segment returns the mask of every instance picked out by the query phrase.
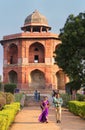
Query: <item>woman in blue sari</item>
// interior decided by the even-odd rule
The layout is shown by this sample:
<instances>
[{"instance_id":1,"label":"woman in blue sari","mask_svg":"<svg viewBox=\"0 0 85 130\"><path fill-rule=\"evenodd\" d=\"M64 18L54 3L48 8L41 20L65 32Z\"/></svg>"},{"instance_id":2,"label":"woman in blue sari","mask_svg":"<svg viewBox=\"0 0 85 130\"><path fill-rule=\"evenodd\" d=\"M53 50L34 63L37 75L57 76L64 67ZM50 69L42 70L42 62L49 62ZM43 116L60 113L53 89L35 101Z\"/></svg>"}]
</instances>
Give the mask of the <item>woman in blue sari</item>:
<instances>
[{"instance_id":1,"label":"woman in blue sari","mask_svg":"<svg viewBox=\"0 0 85 130\"><path fill-rule=\"evenodd\" d=\"M48 117L49 105L48 97L46 97L48 96L44 97L44 99L41 105L42 111L42 112L39 117L39 121L43 123L45 122L48 123Z\"/></svg>"}]
</instances>

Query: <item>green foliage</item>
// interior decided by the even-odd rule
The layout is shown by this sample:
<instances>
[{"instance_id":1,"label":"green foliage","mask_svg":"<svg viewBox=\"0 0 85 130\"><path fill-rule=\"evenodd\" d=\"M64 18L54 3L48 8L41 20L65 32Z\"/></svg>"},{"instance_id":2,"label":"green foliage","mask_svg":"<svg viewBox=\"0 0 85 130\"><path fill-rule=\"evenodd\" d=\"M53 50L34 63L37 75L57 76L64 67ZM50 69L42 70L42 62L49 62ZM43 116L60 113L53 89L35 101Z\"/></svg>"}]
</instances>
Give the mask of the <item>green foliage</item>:
<instances>
[{"instance_id":1,"label":"green foliage","mask_svg":"<svg viewBox=\"0 0 85 130\"><path fill-rule=\"evenodd\" d=\"M0 113L0 130L8 130L6 129L7 123L7 115L4 114L4 115Z\"/></svg>"},{"instance_id":2,"label":"green foliage","mask_svg":"<svg viewBox=\"0 0 85 130\"><path fill-rule=\"evenodd\" d=\"M14 102L14 95L11 93L7 92L5 93L6 95L6 104L9 104Z\"/></svg>"},{"instance_id":3,"label":"green foliage","mask_svg":"<svg viewBox=\"0 0 85 130\"><path fill-rule=\"evenodd\" d=\"M3 93L5 92L0 92L0 109L2 109L4 105L9 104L14 102L14 95L11 93L7 92Z\"/></svg>"},{"instance_id":4,"label":"green foliage","mask_svg":"<svg viewBox=\"0 0 85 130\"><path fill-rule=\"evenodd\" d=\"M16 93L14 94L15 98L15 102L20 102L23 96L23 93Z\"/></svg>"},{"instance_id":5,"label":"green foliage","mask_svg":"<svg viewBox=\"0 0 85 130\"><path fill-rule=\"evenodd\" d=\"M71 98L70 95L69 95L65 93L66 94L62 93L61 96L63 100L63 107L68 107L68 102L69 102Z\"/></svg>"},{"instance_id":6,"label":"green foliage","mask_svg":"<svg viewBox=\"0 0 85 130\"><path fill-rule=\"evenodd\" d=\"M8 130L10 125L11 125L14 120L15 117L17 113L20 109L20 103L16 102L18 103L13 103L9 105L5 105L3 110L1 111L0 112L0 130Z\"/></svg>"},{"instance_id":7,"label":"green foliage","mask_svg":"<svg viewBox=\"0 0 85 130\"><path fill-rule=\"evenodd\" d=\"M66 85L72 93L72 90L76 90L76 91L80 89L81 83L82 82L76 81L70 81L72 82L68 82Z\"/></svg>"},{"instance_id":8,"label":"green foliage","mask_svg":"<svg viewBox=\"0 0 85 130\"><path fill-rule=\"evenodd\" d=\"M0 92L0 111L6 103L6 96L4 92Z\"/></svg>"},{"instance_id":9,"label":"green foliage","mask_svg":"<svg viewBox=\"0 0 85 130\"><path fill-rule=\"evenodd\" d=\"M9 83L4 85L4 90L5 92L9 92L13 94L16 87L17 87L16 84Z\"/></svg>"},{"instance_id":10,"label":"green foliage","mask_svg":"<svg viewBox=\"0 0 85 130\"><path fill-rule=\"evenodd\" d=\"M76 96L76 100L81 101L85 101L85 95L81 94L77 94Z\"/></svg>"},{"instance_id":11,"label":"green foliage","mask_svg":"<svg viewBox=\"0 0 85 130\"><path fill-rule=\"evenodd\" d=\"M2 97L6 98L6 94L4 92L0 91L0 96L4 96Z\"/></svg>"},{"instance_id":12,"label":"green foliage","mask_svg":"<svg viewBox=\"0 0 85 130\"><path fill-rule=\"evenodd\" d=\"M60 33L59 37L62 43L61 45L60 43L54 53L56 54L55 59L56 63L64 72L65 73L69 76L70 79L72 79L72 81L79 81L81 82L81 86L79 87L84 86L85 76L85 71L84 73L85 67L85 13L81 13L77 16L71 15L70 14L66 21L65 25L64 26L60 31ZM75 87L77 87L76 85Z\"/></svg>"},{"instance_id":13,"label":"green foliage","mask_svg":"<svg viewBox=\"0 0 85 130\"><path fill-rule=\"evenodd\" d=\"M85 102L75 101L69 101L68 106L69 110L76 115L78 115L83 118L85 119Z\"/></svg>"},{"instance_id":14,"label":"green foliage","mask_svg":"<svg viewBox=\"0 0 85 130\"><path fill-rule=\"evenodd\" d=\"M2 88L2 82L0 82L0 92Z\"/></svg>"}]
</instances>

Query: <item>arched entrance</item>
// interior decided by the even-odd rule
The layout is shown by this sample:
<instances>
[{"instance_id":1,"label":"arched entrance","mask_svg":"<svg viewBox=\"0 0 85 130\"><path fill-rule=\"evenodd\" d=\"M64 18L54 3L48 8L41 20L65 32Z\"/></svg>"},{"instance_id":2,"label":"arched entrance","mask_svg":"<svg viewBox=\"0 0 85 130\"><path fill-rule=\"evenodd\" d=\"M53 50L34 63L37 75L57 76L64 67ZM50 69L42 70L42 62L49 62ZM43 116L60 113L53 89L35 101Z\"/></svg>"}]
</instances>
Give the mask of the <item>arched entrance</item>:
<instances>
[{"instance_id":1,"label":"arched entrance","mask_svg":"<svg viewBox=\"0 0 85 130\"><path fill-rule=\"evenodd\" d=\"M45 74L41 71L37 69L33 71L30 73L31 78L31 82L30 87L34 88L35 89L41 89L45 88Z\"/></svg>"},{"instance_id":2,"label":"arched entrance","mask_svg":"<svg viewBox=\"0 0 85 130\"><path fill-rule=\"evenodd\" d=\"M57 83L57 88L60 89L65 89L65 85L66 81L65 80L66 78L64 77L66 77L63 71L59 71L56 73Z\"/></svg>"},{"instance_id":3,"label":"arched entrance","mask_svg":"<svg viewBox=\"0 0 85 130\"><path fill-rule=\"evenodd\" d=\"M17 73L15 71L11 70L8 75L9 75L9 81L10 83L14 83L17 84Z\"/></svg>"}]
</instances>

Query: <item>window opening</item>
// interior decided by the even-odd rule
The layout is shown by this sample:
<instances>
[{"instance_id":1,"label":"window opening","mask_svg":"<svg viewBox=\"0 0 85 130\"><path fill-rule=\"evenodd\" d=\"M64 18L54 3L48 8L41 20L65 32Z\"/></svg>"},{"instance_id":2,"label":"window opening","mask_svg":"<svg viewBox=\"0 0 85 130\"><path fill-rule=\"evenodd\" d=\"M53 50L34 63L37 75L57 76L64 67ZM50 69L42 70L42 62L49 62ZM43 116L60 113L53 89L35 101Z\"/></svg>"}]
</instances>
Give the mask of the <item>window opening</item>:
<instances>
[{"instance_id":1,"label":"window opening","mask_svg":"<svg viewBox=\"0 0 85 130\"><path fill-rule=\"evenodd\" d=\"M34 57L34 63L38 63L39 61L39 57L40 56L36 55Z\"/></svg>"},{"instance_id":2,"label":"window opening","mask_svg":"<svg viewBox=\"0 0 85 130\"><path fill-rule=\"evenodd\" d=\"M10 64L13 64L13 56L11 56L10 59Z\"/></svg>"}]
</instances>

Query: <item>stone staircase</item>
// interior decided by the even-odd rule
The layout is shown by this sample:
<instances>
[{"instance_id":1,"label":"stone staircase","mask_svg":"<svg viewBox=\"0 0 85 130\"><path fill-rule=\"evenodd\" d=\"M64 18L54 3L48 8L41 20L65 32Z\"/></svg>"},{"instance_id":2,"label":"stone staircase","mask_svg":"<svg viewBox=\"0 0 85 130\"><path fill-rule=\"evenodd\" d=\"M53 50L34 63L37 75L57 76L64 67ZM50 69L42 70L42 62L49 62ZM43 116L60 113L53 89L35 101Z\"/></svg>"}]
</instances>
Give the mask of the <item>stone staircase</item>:
<instances>
[{"instance_id":1,"label":"stone staircase","mask_svg":"<svg viewBox=\"0 0 85 130\"><path fill-rule=\"evenodd\" d=\"M52 88L47 88L43 89L37 89L38 92L40 92L40 94L51 94L52 92ZM29 90L21 90L21 92L28 94L34 94L34 93L36 89L32 88L27 89Z\"/></svg>"},{"instance_id":2,"label":"stone staircase","mask_svg":"<svg viewBox=\"0 0 85 130\"><path fill-rule=\"evenodd\" d=\"M29 106L40 106L40 103L44 96L48 96L48 98L50 101L51 103L52 101L52 89L51 88L49 89L45 88L47 89L37 89L38 92L40 92L40 100L37 102L36 100L35 102L34 95L35 90L31 88L28 90L22 90L21 92L25 93L25 97L24 106L28 107ZM60 93L64 93L64 90L60 90L59 89Z\"/></svg>"},{"instance_id":3,"label":"stone staircase","mask_svg":"<svg viewBox=\"0 0 85 130\"><path fill-rule=\"evenodd\" d=\"M25 107L34 106L40 106L41 101L43 98L43 96L40 96L40 100L36 101L35 100L33 95L31 95L27 94L25 98L24 105Z\"/></svg>"},{"instance_id":4,"label":"stone staircase","mask_svg":"<svg viewBox=\"0 0 85 130\"><path fill-rule=\"evenodd\" d=\"M40 89L36 90L40 93L40 98L37 102L36 100L35 102L34 95L35 90L34 89L30 89L25 91L24 89L22 92L25 93L25 99L24 106L40 106L40 103L44 96L48 96L48 97L52 95L52 89L47 90L49 89Z\"/></svg>"}]
</instances>

